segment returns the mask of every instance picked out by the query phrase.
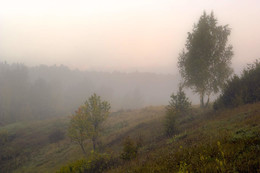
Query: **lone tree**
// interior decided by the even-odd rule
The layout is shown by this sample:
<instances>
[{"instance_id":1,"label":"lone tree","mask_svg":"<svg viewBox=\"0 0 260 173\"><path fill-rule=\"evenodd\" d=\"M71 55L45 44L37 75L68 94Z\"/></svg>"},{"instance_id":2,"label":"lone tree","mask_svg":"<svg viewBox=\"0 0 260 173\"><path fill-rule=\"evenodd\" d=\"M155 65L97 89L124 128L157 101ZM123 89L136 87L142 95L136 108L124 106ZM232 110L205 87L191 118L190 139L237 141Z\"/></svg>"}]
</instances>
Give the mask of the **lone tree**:
<instances>
[{"instance_id":1,"label":"lone tree","mask_svg":"<svg viewBox=\"0 0 260 173\"><path fill-rule=\"evenodd\" d=\"M213 12L208 16L205 11L200 18L197 24L195 24L193 29L191 33L189 31L185 47L186 47L179 56L178 63L179 70L181 75L184 80L184 85L192 89L196 93L200 94L200 103L201 107L205 107L209 104L210 95L213 93L217 93L223 88L225 83L232 73L231 64L231 59L233 55L232 46L227 44L230 33L230 29L227 24L226 26L216 25L218 24L217 20L214 16ZM205 96L207 96L207 101L205 105L204 101Z\"/></svg>"},{"instance_id":2,"label":"lone tree","mask_svg":"<svg viewBox=\"0 0 260 173\"><path fill-rule=\"evenodd\" d=\"M84 146L86 141L86 140L90 138L93 132L93 128L89 120L89 115L85 114L85 106L83 105L78 108L78 109L75 113L71 118L68 130L68 135L73 142L75 142L80 145L81 148L84 154L86 154L86 151Z\"/></svg>"},{"instance_id":3,"label":"lone tree","mask_svg":"<svg viewBox=\"0 0 260 173\"><path fill-rule=\"evenodd\" d=\"M84 105L80 106L73 116L72 115L68 131L68 134L72 141L73 141L79 144L84 154L86 154L86 152L84 146L85 142L87 139L91 139L93 144L93 150L96 150L96 146L98 137L100 134L102 122L103 123L109 115L110 105L107 101L101 101L101 98L95 94L93 94L85 103Z\"/></svg>"}]
</instances>

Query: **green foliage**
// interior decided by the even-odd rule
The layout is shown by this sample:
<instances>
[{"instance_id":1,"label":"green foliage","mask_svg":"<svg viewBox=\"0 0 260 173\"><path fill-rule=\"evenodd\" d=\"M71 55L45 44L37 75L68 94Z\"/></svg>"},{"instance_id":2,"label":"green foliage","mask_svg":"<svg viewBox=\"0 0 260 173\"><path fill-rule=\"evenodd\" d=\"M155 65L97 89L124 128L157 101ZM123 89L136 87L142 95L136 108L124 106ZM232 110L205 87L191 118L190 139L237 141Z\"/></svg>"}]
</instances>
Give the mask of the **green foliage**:
<instances>
[{"instance_id":1,"label":"green foliage","mask_svg":"<svg viewBox=\"0 0 260 173\"><path fill-rule=\"evenodd\" d=\"M201 107L204 107L204 97L208 96L207 106L209 102L209 98L212 93L216 93L220 91L223 87L225 82L229 77L232 71L231 66L231 59L233 55L232 47L231 45L227 45L228 37L230 34L230 29L226 24L225 26L217 25L217 20L214 15L213 12L208 16L205 11L200 18L197 24L195 24L193 29L191 33L188 33L187 41L185 46L186 48L179 56L178 66L182 77L184 81L185 86L192 88L192 90L200 95L200 99Z\"/></svg>"},{"instance_id":2,"label":"green foliage","mask_svg":"<svg viewBox=\"0 0 260 173\"><path fill-rule=\"evenodd\" d=\"M84 144L87 139L91 139L93 144L93 149L95 150L96 149L97 139L101 130L101 126L102 124L108 116L109 114L110 107L109 103L105 101L101 101L101 98L95 94L93 94L85 103L84 105L80 106L73 116L72 114L69 128L68 130L68 134L72 141L73 141L79 144L84 154L85 153L86 155L85 147L84 149Z\"/></svg>"},{"instance_id":3,"label":"green foliage","mask_svg":"<svg viewBox=\"0 0 260 173\"><path fill-rule=\"evenodd\" d=\"M176 118L180 117L178 116L183 116L189 114L189 112L191 108L191 103L182 89L181 85L179 88L179 90L175 96L174 92L171 96L171 99L168 106L166 108L166 113L164 125L165 127L165 132L167 136L172 136L177 131L176 124Z\"/></svg>"},{"instance_id":4,"label":"green foliage","mask_svg":"<svg viewBox=\"0 0 260 173\"><path fill-rule=\"evenodd\" d=\"M172 111L168 110L167 109L165 118L164 123L165 134L168 136L172 136L175 133L177 132L176 117L175 111Z\"/></svg>"},{"instance_id":5,"label":"green foliage","mask_svg":"<svg viewBox=\"0 0 260 173\"><path fill-rule=\"evenodd\" d=\"M222 93L213 105L215 110L226 107L229 108L236 107L243 104L254 103L258 101L260 101L260 63L257 59L253 64L249 64L247 68L243 70L243 72L241 76L240 77L236 75L226 83L225 87Z\"/></svg>"},{"instance_id":6,"label":"green foliage","mask_svg":"<svg viewBox=\"0 0 260 173\"><path fill-rule=\"evenodd\" d=\"M175 111L177 115L178 114L182 114L184 115L188 113L191 107L191 103L183 90L182 86L179 86L179 89L176 95L174 93L171 95L171 99L168 106L165 108L170 111Z\"/></svg>"},{"instance_id":7,"label":"green foliage","mask_svg":"<svg viewBox=\"0 0 260 173\"><path fill-rule=\"evenodd\" d=\"M93 143L93 147L94 151L96 149L97 139L101 130L101 126L103 122L107 119L108 115L109 115L110 105L107 101L101 101L101 98L94 93L85 103L85 111L84 113L89 117L88 119L90 123L93 127L93 131L91 137Z\"/></svg>"},{"instance_id":8,"label":"green foliage","mask_svg":"<svg viewBox=\"0 0 260 173\"><path fill-rule=\"evenodd\" d=\"M105 171L105 170L113 167L118 161L114 158L107 154L100 154L93 152L92 152L90 157L88 159L84 159L78 160L60 168L60 170L56 172L59 173L97 173L101 173Z\"/></svg>"},{"instance_id":9,"label":"green foliage","mask_svg":"<svg viewBox=\"0 0 260 173\"><path fill-rule=\"evenodd\" d=\"M85 107L86 106L80 106L76 112L75 110L75 113L71 118L68 130L68 135L72 141L73 141L79 144L84 154L86 154L85 147L84 147L86 140L90 138L92 135L93 131L93 127L89 120L89 115L84 113Z\"/></svg>"},{"instance_id":10,"label":"green foliage","mask_svg":"<svg viewBox=\"0 0 260 173\"><path fill-rule=\"evenodd\" d=\"M138 148L138 144L133 141L133 139L131 139L128 135L128 137L124 139L123 144L123 152L121 154L121 158L124 160L129 160L133 159L137 156Z\"/></svg>"},{"instance_id":11,"label":"green foliage","mask_svg":"<svg viewBox=\"0 0 260 173\"><path fill-rule=\"evenodd\" d=\"M171 143L176 142L183 139L187 137L187 133L185 131L184 133L176 135L175 134L172 138L168 139L167 144L173 144Z\"/></svg>"}]
</instances>

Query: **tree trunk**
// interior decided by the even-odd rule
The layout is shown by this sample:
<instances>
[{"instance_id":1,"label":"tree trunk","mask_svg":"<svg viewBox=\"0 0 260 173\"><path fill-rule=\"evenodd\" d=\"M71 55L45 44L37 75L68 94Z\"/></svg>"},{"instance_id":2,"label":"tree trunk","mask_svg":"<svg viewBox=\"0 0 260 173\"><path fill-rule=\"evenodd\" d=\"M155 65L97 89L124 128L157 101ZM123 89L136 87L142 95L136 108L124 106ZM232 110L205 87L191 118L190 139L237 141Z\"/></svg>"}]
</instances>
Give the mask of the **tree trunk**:
<instances>
[{"instance_id":1,"label":"tree trunk","mask_svg":"<svg viewBox=\"0 0 260 173\"><path fill-rule=\"evenodd\" d=\"M93 147L94 152L96 148L96 138L94 136L92 139Z\"/></svg>"},{"instance_id":2,"label":"tree trunk","mask_svg":"<svg viewBox=\"0 0 260 173\"><path fill-rule=\"evenodd\" d=\"M98 137L97 132L98 128L98 124L96 121L94 124L94 133L92 137L93 148L94 152L96 149L96 145L97 135Z\"/></svg>"},{"instance_id":3,"label":"tree trunk","mask_svg":"<svg viewBox=\"0 0 260 173\"><path fill-rule=\"evenodd\" d=\"M210 98L210 95L208 95L208 97L207 101L205 105L205 107L208 107Z\"/></svg>"},{"instance_id":4,"label":"tree trunk","mask_svg":"<svg viewBox=\"0 0 260 173\"><path fill-rule=\"evenodd\" d=\"M85 156L86 155L87 155L84 147L83 144L80 144L80 146Z\"/></svg>"},{"instance_id":5,"label":"tree trunk","mask_svg":"<svg viewBox=\"0 0 260 173\"><path fill-rule=\"evenodd\" d=\"M203 108L204 108L204 93L200 93L200 107Z\"/></svg>"}]
</instances>

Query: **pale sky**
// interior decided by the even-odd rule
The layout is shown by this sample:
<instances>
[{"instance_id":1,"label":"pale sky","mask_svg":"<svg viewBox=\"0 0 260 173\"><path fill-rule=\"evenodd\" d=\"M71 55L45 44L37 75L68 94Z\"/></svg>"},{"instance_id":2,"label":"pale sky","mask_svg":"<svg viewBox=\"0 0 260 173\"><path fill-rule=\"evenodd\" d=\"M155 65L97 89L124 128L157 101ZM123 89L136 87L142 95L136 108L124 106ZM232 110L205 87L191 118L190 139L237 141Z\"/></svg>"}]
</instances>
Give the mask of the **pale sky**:
<instances>
[{"instance_id":1,"label":"pale sky","mask_svg":"<svg viewBox=\"0 0 260 173\"><path fill-rule=\"evenodd\" d=\"M260 56L260 0L141 0L0 0L0 61L5 61L9 63L18 62L29 66L33 66L41 64L54 65L58 65L63 64L73 69L78 68L82 70L111 71L134 72L132 71L166 73L177 73L177 60L179 52L183 49L187 36L187 32L191 31L193 26L202 14L204 10L209 13L213 10L220 24L224 25L228 24L232 28L231 35L229 39L234 48L233 66L237 68L237 71Z\"/></svg>"}]
</instances>

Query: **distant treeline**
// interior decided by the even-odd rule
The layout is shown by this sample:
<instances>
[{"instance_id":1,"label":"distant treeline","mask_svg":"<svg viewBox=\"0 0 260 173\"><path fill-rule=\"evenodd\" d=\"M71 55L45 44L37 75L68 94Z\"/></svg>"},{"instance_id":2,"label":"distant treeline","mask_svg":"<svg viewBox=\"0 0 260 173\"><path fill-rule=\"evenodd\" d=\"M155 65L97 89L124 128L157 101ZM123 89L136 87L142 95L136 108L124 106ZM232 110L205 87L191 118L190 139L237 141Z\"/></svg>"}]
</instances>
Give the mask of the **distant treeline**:
<instances>
[{"instance_id":1,"label":"distant treeline","mask_svg":"<svg viewBox=\"0 0 260 173\"><path fill-rule=\"evenodd\" d=\"M28 67L22 64L11 64L0 62L0 124L5 124L18 121L38 118L39 119L54 116L71 114L80 105L84 103L91 94L96 93L106 100L110 102L113 110L126 109L132 109L150 105L166 105L172 92L176 90L176 86L178 82L177 76L171 75L167 75L147 73L128 73L114 72L110 73L102 72L95 72L72 70L65 66L50 66L42 65L35 67Z\"/></svg>"}]
</instances>

